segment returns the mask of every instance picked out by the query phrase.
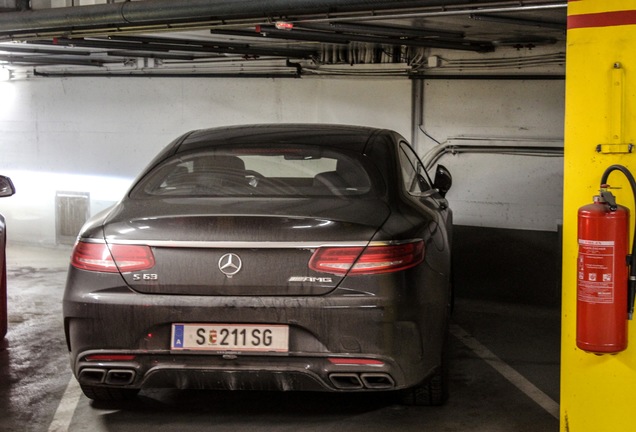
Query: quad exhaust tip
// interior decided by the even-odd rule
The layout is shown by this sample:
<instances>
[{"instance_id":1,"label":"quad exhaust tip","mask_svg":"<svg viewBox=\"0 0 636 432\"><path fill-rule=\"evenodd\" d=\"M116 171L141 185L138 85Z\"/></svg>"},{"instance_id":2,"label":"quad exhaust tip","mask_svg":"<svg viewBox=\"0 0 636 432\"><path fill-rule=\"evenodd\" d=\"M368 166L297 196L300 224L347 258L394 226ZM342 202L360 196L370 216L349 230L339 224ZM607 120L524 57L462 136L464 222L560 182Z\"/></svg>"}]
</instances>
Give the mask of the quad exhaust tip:
<instances>
[{"instance_id":1,"label":"quad exhaust tip","mask_svg":"<svg viewBox=\"0 0 636 432\"><path fill-rule=\"evenodd\" d=\"M360 374L354 373L333 373L329 375L331 383L337 388L343 390L371 389L376 390L387 390L395 387L395 382L389 374L381 373L364 373Z\"/></svg>"},{"instance_id":2,"label":"quad exhaust tip","mask_svg":"<svg viewBox=\"0 0 636 432\"><path fill-rule=\"evenodd\" d=\"M346 390L363 389L363 384L358 374L352 373L334 373L328 376L332 383L336 388Z\"/></svg>"},{"instance_id":3,"label":"quad exhaust tip","mask_svg":"<svg viewBox=\"0 0 636 432\"><path fill-rule=\"evenodd\" d=\"M379 373L361 373L361 379L365 387L371 389L390 389L394 387L395 383L391 376L387 374Z\"/></svg>"},{"instance_id":4,"label":"quad exhaust tip","mask_svg":"<svg viewBox=\"0 0 636 432\"><path fill-rule=\"evenodd\" d=\"M106 384L115 385L128 385L132 383L135 376L135 372L131 370L119 369L113 369L108 371L105 381Z\"/></svg>"},{"instance_id":5,"label":"quad exhaust tip","mask_svg":"<svg viewBox=\"0 0 636 432\"><path fill-rule=\"evenodd\" d=\"M100 384L104 383L106 375L106 370L102 369L85 368L80 371L78 378L81 383L90 384Z\"/></svg>"},{"instance_id":6,"label":"quad exhaust tip","mask_svg":"<svg viewBox=\"0 0 636 432\"><path fill-rule=\"evenodd\" d=\"M85 368L80 371L78 378L81 383L94 385L97 384L105 384L117 386L122 386L131 384L134 380L136 371L128 369L113 369Z\"/></svg>"}]
</instances>

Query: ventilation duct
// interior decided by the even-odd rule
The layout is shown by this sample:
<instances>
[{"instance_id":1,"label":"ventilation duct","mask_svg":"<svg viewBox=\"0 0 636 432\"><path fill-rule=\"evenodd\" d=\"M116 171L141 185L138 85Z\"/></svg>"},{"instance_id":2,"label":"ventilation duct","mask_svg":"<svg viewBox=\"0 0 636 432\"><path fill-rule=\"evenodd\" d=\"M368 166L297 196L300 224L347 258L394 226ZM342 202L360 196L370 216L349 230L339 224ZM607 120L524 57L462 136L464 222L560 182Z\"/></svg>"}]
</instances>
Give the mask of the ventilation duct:
<instances>
[{"instance_id":1,"label":"ventilation duct","mask_svg":"<svg viewBox=\"0 0 636 432\"><path fill-rule=\"evenodd\" d=\"M87 192L61 192L57 191L55 200L56 202L56 239L58 244L72 244L74 243L81 228L88 218L90 214L90 194Z\"/></svg>"}]
</instances>

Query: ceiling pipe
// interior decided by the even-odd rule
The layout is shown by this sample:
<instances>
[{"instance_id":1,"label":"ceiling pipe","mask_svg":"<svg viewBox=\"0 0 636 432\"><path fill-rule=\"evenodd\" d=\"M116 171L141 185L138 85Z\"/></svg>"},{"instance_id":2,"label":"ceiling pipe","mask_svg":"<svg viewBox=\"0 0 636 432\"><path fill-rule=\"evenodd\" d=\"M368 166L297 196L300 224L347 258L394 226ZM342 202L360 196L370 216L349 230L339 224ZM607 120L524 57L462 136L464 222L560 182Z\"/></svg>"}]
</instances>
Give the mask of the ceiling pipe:
<instances>
[{"instance_id":1,"label":"ceiling pipe","mask_svg":"<svg viewBox=\"0 0 636 432\"><path fill-rule=\"evenodd\" d=\"M558 30L565 32L567 27L566 23L559 23L543 21L514 18L483 14L472 14L468 17L474 20L514 25L534 27Z\"/></svg>"},{"instance_id":2,"label":"ceiling pipe","mask_svg":"<svg viewBox=\"0 0 636 432\"><path fill-rule=\"evenodd\" d=\"M473 3L460 7L454 7L450 5L443 7L439 10L433 9L421 11L411 11L403 13L395 12L380 14L374 13L368 16L349 16L302 19L297 22L303 25L306 23L334 23L354 21L372 21L392 19L433 18L490 13L508 13L546 10L567 9L567 1L539 1L533 2L522 2L523 4L519 5L520 2L489 2L478 4Z\"/></svg>"},{"instance_id":3,"label":"ceiling pipe","mask_svg":"<svg viewBox=\"0 0 636 432\"><path fill-rule=\"evenodd\" d=\"M461 9L479 12L476 8L485 5L504 5L509 6L520 2L486 2L478 3L468 0L295 0L291 2L287 0L239 0L218 2L218 0L190 0L186 2L176 2L172 0L155 0L149 1L112 3L89 6L55 8L44 10L0 13L0 38L18 39L23 37L46 34L50 37L68 35L72 33L93 30L105 31L111 29L139 28L184 23L218 22L222 23L229 20L252 19L260 18L266 21L273 18L290 16L305 17L320 15L325 16L324 20L329 21L333 15L368 11L376 19L379 11L410 11L403 16L412 17L413 10L421 10L425 8L438 8L440 13L446 13L450 7L456 6L455 13L462 13ZM537 0L521 6L516 9L536 7L552 2ZM489 12L499 10L490 8ZM399 15L386 14L395 17Z\"/></svg>"},{"instance_id":4,"label":"ceiling pipe","mask_svg":"<svg viewBox=\"0 0 636 432\"><path fill-rule=\"evenodd\" d=\"M122 50L156 52L181 52L211 54L209 53L218 53L240 55L275 56L293 58L307 59L317 54L315 50L309 50L279 47L275 48L261 48L243 44L201 41L197 42L183 39L139 37L125 37L113 36L108 39L77 39L57 38L53 41L47 40L37 40L32 43L39 45L62 46L69 46L115 50Z\"/></svg>"},{"instance_id":5,"label":"ceiling pipe","mask_svg":"<svg viewBox=\"0 0 636 432\"><path fill-rule=\"evenodd\" d=\"M275 38L289 40L306 40L318 42L341 44L347 44L350 42L363 42L376 44L429 48L439 48L480 52L489 52L494 51L494 46L488 42L484 42L458 39L459 40L448 40L440 38L423 39L407 39L393 38L381 36L371 36L352 33L333 33L298 30L289 31L285 30L279 30L272 26L261 26L258 32L249 32L238 30L212 30L212 34L220 34L242 36L249 36L253 37L260 34L265 37Z\"/></svg>"},{"instance_id":6,"label":"ceiling pipe","mask_svg":"<svg viewBox=\"0 0 636 432\"><path fill-rule=\"evenodd\" d=\"M353 33L374 36L396 37L403 38L432 38L463 39L466 33L459 31L437 30L419 28L415 28L399 26L375 25L352 23L341 23L315 24L308 23L300 25L300 27L309 29L325 31L332 31Z\"/></svg>"},{"instance_id":7,"label":"ceiling pipe","mask_svg":"<svg viewBox=\"0 0 636 432\"><path fill-rule=\"evenodd\" d=\"M325 32L316 32L294 29L293 32L283 30L279 30L272 26L256 26L256 30L252 31L246 30L234 30L230 29L224 30L211 30L211 34L218 34L230 36L247 37L253 38L260 36L288 40L303 41L341 45L348 45L350 40L339 35Z\"/></svg>"},{"instance_id":8,"label":"ceiling pipe","mask_svg":"<svg viewBox=\"0 0 636 432\"><path fill-rule=\"evenodd\" d=\"M83 59L63 57L58 56L46 57L38 56L36 59L31 56L7 55L0 55L0 61L5 62L11 65L32 66L52 65L59 66L65 65L82 66L91 66L100 67L109 62L103 61L91 59Z\"/></svg>"},{"instance_id":9,"label":"ceiling pipe","mask_svg":"<svg viewBox=\"0 0 636 432\"><path fill-rule=\"evenodd\" d=\"M50 49L32 48L20 46L10 45L5 44L0 46L0 52L18 53L31 54L42 54L47 55L66 56L70 55L75 56L90 56L92 52L88 51L74 50L70 51L65 49Z\"/></svg>"},{"instance_id":10,"label":"ceiling pipe","mask_svg":"<svg viewBox=\"0 0 636 432\"><path fill-rule=\"evenodd\" d=\"M272 79L289 78L294 79L299 78L298 74L294 72L266 73L206 73L168 73L152 72L148 73L144 72L99 72L95 73L85 72L47 72L33 71L33 76L47 78L94 78L98 77L109 78L177 78L181 79L186 78L204 78L208 79L213 78L248 78L252 79L257 78L265 78Z\"/></svg>"},{"instance_id":11,"label":"ceiling pipe","mask_svg":"<svg viewBox=\"0 0 636 432\"><path fill-rule=\"evenodd\" d=\"M419 0L295 0L291 2L287 0L263 0L259 1L245 0L226 1L210 0L190 0L186 2L176 2L172 0L155 0L142 2L124 2L75 7L54 8L43 10L5 13L0 15L0 33L17 34L21 32L45 31L64 28L85 29L100 27L125 27L161 23L213 20L225 20L282 16L297 14L301 15L324 14L370 10L396 10L421 7L423 2ZM467 3L467 0L431 0L424 2L429 6Z\"/></svg>"}]
</instances>

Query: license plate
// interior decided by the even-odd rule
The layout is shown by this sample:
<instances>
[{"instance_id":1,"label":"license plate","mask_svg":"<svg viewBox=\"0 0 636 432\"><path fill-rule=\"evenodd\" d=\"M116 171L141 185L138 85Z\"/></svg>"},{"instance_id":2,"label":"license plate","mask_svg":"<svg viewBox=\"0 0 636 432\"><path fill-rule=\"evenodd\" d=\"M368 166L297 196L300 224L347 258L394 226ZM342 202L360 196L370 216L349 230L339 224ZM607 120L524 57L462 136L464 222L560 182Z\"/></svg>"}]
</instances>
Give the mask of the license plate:
<instances>
[{"instance_id":1,"label":"license plate","mask_svg":"<svg viewBox=\"0 0 636 432\"><path fill-rule=\"evenodd\" d=\"M289 327L285 325L256 325L214 324L172 324L171 350L218 351L265 352L289 352Z\"/></svg>"}]
</instances>

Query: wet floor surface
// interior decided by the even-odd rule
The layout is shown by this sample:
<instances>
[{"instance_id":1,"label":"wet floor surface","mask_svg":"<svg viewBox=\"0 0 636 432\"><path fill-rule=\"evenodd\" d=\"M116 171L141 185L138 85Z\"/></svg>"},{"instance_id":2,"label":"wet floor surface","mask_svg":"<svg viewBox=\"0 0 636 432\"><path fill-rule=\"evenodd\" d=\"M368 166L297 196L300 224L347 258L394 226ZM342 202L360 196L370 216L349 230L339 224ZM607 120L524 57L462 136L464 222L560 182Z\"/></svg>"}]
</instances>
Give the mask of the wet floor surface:
<instances>
[{"instance_id":1,"label":"wet floor surface","mask_svg":"<svg viewBox=\"0 0 636 432\"><path fill-rule=\"evenodd\" d=\"M391 394L353 395L326 393L233 392L162 390L142 391L136 400L122 404L95 403L83 396L71 375L63 333L61 302L70 252L68 247L51 248L11 245L7 254L8 280L8 349L0 352L0 431L204 431L432 431L558 431L559 370L560 313L558 308L458 299L454 313L451 342L452 370L449 402L444 407L413 407L400 405Z\"/></svg>"}]
</instances>

